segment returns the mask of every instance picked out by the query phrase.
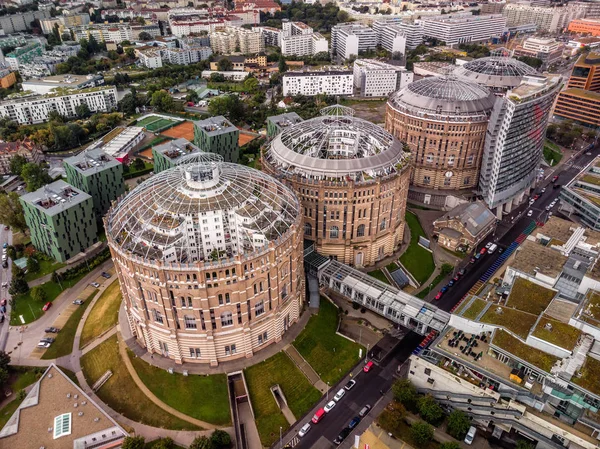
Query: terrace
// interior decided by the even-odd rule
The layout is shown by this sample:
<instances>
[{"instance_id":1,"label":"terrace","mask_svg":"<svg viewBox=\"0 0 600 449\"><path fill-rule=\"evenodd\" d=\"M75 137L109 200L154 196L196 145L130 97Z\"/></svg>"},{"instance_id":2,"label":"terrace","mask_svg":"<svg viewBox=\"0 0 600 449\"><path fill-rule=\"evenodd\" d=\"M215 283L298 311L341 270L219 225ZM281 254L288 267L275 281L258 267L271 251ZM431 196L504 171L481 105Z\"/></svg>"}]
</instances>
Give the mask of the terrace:
<instances>
[{"instance_id":1,"label":"terrace","mask_svg":"<svg viewBox=\"0 0 600 449\"><path fill-rule=\"evenodd\" d=\"M507 301L507 306L515 308L522 311L537 315L541 314L547 307L555 296L556 291L543 287L535 283L523 278L517 278L514 283Z\"/></svg>"},{"instance_id":2,"label":"terrace","mask_svg":"<svg viewBox=\"0 0 600 449\"><path fill-rule=\"evenodd\" d=\"M579 310L579 314L576 318L596 327L600 327L600 293L590 290L583 301Z\"/></svg>"},{"instance_id":3,"label":"terrace","mask_svg":"<svg viewBox=\"0 0 600 449\"><path fill-rule=\"evenodd\" d=\"M541 316L531 336L533 336L552 344L571 351L574 349L581 335L581 331L574 327L560 321L554 319L546 315Z\"/></svg>"},{"instance_id":4,"label":"terrace","mask_svg":"<svg viewBox=\"0 0 600 449\"><path fill-rule=\"evenodd\" d=\"M490 344L520 359L529 364L549 373L551 369L558 360L559 362L559 358L527 345L522 341L514 337L504 330L499 329L494 332L493 338Z\"/></svg>"},{"instance_id":5,"label":"terrace","mask_svg":"<svg viewBox=\"0 0 600 449\"><path fill-rule=\"evenodd\" d=\"M471 297L466 299L460 309L457 313L466 319L475 320L479 315L485 308L489 302L476 297Z\"/></svg>"},{"instance_id":6,"label":"terrace","mask_svg":"<svg viewBox=\"0 0 600 449\"><path fill-rule=\"evenodd\" d=\"M580 376L572 376L571 381L581 387L595 394L600 394L600 361L594 358L587 356L584 364L580 371L582 375Z\"/></svg>"}]
</instances>

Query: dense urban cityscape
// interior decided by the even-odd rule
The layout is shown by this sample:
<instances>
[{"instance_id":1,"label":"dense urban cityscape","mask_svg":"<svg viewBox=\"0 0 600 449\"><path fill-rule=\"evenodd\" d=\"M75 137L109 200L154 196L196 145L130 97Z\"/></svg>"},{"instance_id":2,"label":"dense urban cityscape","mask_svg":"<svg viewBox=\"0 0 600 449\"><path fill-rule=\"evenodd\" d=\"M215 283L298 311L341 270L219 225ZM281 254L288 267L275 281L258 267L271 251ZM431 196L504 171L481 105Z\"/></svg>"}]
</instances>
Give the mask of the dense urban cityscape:
<instances>
[{"instance_id":1,"label":"dense urban cityscape","mask_svg":"<svg viewBox=\"0 0 600 449\"><path fill-rule=\"evenodd\" d=\"M285 449L467 449L599 449L600 443L600 0L405 1L337 0L0 0L0 244L0 449Z\"/></svg>"}]
</instances>

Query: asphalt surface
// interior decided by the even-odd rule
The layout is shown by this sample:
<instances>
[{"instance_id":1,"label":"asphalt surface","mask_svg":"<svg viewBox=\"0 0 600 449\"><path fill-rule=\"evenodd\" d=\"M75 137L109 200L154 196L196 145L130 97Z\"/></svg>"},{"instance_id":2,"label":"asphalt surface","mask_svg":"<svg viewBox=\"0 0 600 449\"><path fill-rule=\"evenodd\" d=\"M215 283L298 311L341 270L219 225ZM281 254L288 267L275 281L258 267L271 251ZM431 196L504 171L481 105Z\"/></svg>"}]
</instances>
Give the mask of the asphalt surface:
<instances>
[{"instance_id":1,"label":"asphalt surface","mask_svg":"<svg viewBox=\"0 0 600 449\"><path fill-rule=\"evenodd\" d=\"M379 366L375 365L368 373L362 372L362 365L353 370L354 377L357 383L318 424L311 424L311 430L302 438L298 438L298 432L304 424L309 423L314 413L328 402L326 396L305 416L297 421L273 448L277 448L286 446L302 449L336 447L333 441L366 404L375 406L392 384L397 370L408 358L424 337L413 332L408 332L392 354ZM484 241L478 248L484 247L488 241L493 241L503 249L509 246L523 231L533 221L545 222L549 216L546 207L559 196L560 189L554 189L551 180L554 175L560 175L556 184L563 185L567 183L598 154L598 145L588 155L585 150L581 152L570 162L566 163L557 170L547 169L545 174L546 178L540 183L535 193L539 193L543 187L547 189L531 207L527 202L515 209L499 223L494 234ZM468 257L455 269L465 268L467 272L439 301L433 301L435 305L449 312L480 278L502 253L498 250L491 254L486 254L474 264L470 264ZM351 378L347 376L337 385L332 387L329 393L329 401ZM356 433L356 428L339 447L346 448L352 447ZM364 422L373 421L370 412L359 427L364 428ZM558 202L551 211L556 214L558 207ZM532 217L527 216L528 210L532 210Z\"/></svg>"},{"instance_id":2,"label":"asphalt surface","mask_svg":"<svg viewBox=\"0 0 600 449\"><path fill-rule=\"evenodd\" d=\"M0 288L0 296L2 299L6 298L7 302L6 307L7 307L5 319L4 323L0 323L0 350L4 351L8 337L11 307L10 306L10 296L7 288ZM10 245L12 242L12 234L10 230L5 230L4 225L0 225L0 247L6 243ZM8 268L5 269L0 267L0 285L5 282L10 283L11 277L11 272L12 262L9 258L8 263Z\"/></svg>"}]
</instances>

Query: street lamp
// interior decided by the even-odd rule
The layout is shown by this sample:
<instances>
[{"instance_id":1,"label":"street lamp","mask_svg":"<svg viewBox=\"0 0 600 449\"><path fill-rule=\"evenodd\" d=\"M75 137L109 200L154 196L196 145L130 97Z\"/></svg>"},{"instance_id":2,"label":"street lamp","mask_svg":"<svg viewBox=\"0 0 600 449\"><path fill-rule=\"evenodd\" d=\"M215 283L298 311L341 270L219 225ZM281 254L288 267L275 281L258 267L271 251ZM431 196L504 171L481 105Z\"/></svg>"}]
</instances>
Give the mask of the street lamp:
<instances>
[{"instance_id":1,"label":"street lamp","mask_svg":"<svg viewBox=\"0 0 600 449\"><path fill-rule=\"evenodd\" d=\"M283 447L282 442L282 428L280 425L280 449L284 448Z\"/></svg>"}]
</instances>

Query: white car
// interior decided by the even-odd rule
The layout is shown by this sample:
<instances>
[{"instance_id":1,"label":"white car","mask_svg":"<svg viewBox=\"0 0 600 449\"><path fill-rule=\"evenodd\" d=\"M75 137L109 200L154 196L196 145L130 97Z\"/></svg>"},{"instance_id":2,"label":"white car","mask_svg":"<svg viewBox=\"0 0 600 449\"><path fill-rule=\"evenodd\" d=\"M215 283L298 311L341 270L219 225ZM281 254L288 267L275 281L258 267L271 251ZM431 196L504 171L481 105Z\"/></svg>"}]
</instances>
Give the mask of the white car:
<instances>
[{"instance_id":1,"label":"white car","mask_svg":"<svg viewBox=\"0 0 600 449\"><path fill-rule=\"evenodd\" d=\"M51 345L51 343L43 341L40 341L37 345L38 348L46 349L50 347Z\"/></svg>"},{"instance_id":2,"label":"white car","mask_svg":"<svg viewBox=\"0 0 600 449\"><path fill-rule=\"evenodd\" d=\"M324 411L327 413L328 413L335 407L336 403L336 402L332 400L333 401L328 402L324 407Z\"/></svg>"},{"instance_id":3,"label":"white car","mask_svg":"<svg viewBox=\"0 0 600 449\"><path fill-rule=\"evenodd\" d=\"M311 424L310 423L306 423L300 430L298 434L299 437L303 437L304 436L309 432L311 428Z\"/></svg>"},{"instance_id":4,"label":"white car","mask_svg":"<svg viewBox=\"0 0 600 449\"><path fill-rule=\"evenodd\" d=\"M532 209L531 211L530 209L527 214L528 217L531 217L533 213Z\"/></svg>"},{"instance_id":5,"label":"white car","mask_svg":"<svg viewBox=\"0 0 600 449\"><path fill-rule=\"evenodd\" d=\"M8 283L7 282L3 282L2 284L2 288L6 288L8 287Z\"/></svg>"},{"instance_id":6,"label":"white car","mask_svg":"<svg viewBox=\"0 0 600 449\"><path fill-rule=\"evenodd\" d=\"M339 390L334 397L334 400L337 402L341 400L344 396L346 392L343 388Z\"/></svg>"},{"instance_id":7,"label":"white car","mask_svg":"<svg viewBox=\"0 0 600 449\"><path fill-rule=\"evenodd\" d=\"M466 436L465 437L464 442L469 445L470 445L473 443L476 433L476 428L473 426L471 426Z\"/></svg>"}]
</instances>

